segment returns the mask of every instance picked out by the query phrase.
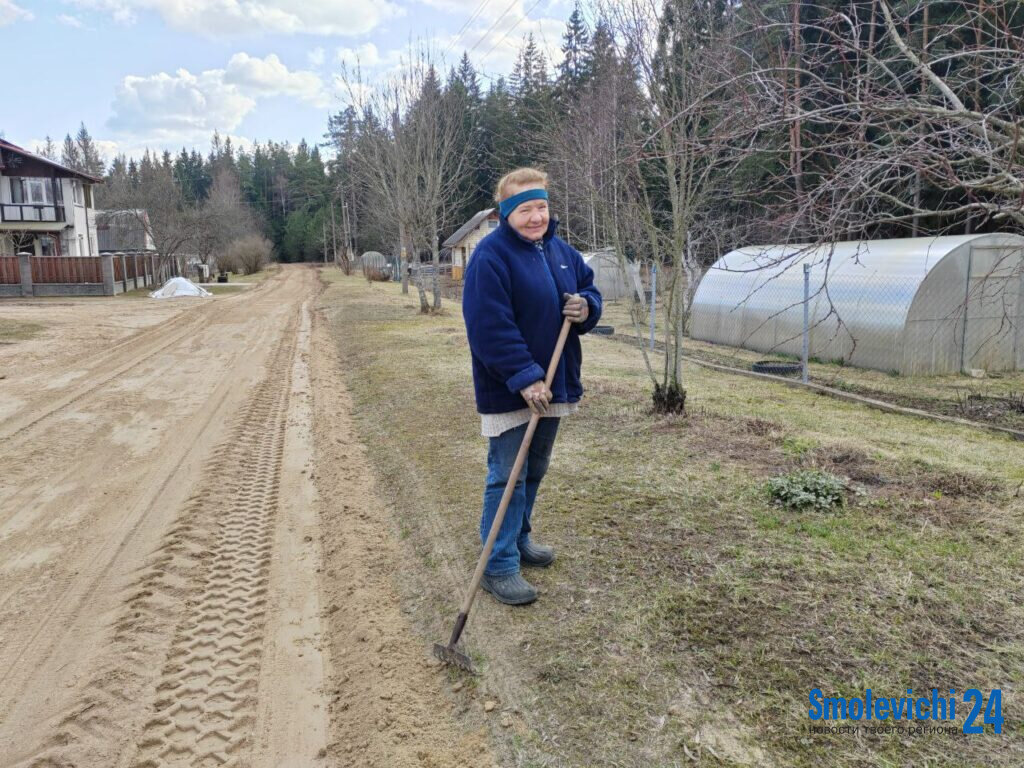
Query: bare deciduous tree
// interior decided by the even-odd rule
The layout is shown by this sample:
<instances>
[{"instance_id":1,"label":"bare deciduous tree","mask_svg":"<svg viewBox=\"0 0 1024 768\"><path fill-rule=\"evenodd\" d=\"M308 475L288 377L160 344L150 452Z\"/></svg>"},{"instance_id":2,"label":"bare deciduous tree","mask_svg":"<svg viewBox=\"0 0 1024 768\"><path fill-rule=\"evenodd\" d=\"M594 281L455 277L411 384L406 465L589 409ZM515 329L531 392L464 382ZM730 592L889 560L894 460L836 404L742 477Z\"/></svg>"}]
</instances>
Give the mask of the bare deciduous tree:
<instances>
[{"instance_id":1,"label":"bare deciduous tree","mask_svg":"<svg viewBox=\"0 0 1024 768\"><path fill-rule=\"evenodd\" d=\"M660 378L647 363L655 388L655 408L669 411L682 410L685 402L681 368L682 343L692 298L704 264L718 251L727 222L730 176L754 150L749 139L757 103L745 97L737 71L745 71L734 38L734 18L732 4L689 0L631 0L605 9L618 37L627 44L648 106L636 122L633 135L618 154L615 187L617 244L628 244L667 268L662 292L665 322L665 353Z\"/></svg>"},{"instance_id":2,"label":"bare deciduous tree","mask_svg":"<svg viewBox=\"0 0 1024 768\"><path fill-rule=\"evenodd\" d=\"M914 2L895 4L889 0L861 0L845 3L806 3L797 36L803 43L787 71L762 61L764 76L755 83L764 97L779 108L774 120L814 137L804 145L804 168L814 177L797 196L786 193L795 187L786 175L775 178L776 207L798 211L805 240L825 240L905 232L909 234L996 223L1024 226L1024 114L1024 18L1020 4L1009 0L941 3ZM752 32L767 35L781 22L751 7ZM786 83L799 82L799 115L786 108Z\"/></svg>"},{"instance_id":3,"label":"bare deciduous tree","mask_svg":"<svg viewBox=\"0 0 1024 768\"><path fill-rule=\"evenodd\" d=\"M363 183L372 193L373 199L394 223L400 250L404 254L407 269L403 273L403 292L407 292L409 266L415 264L417 268L412 270L420 296L421 311L439 310L441 306L439 234L450 213L460 206L459 192L460 178L469 149L460 137L461 116L455 110L455 103L443 98L435 70L428 54L409 55L399 75L372 90L364 88L357 75L344 74L351 100L357 105L361 124L359 150L354 165ZM418 262L420 251L431 251L433 303L429 303Z\"/></svg>"},{"instance_id":4,"label":"bare deciduous tree","mask_svg":"<svg viewBox=\"0 0 1024 768\"><path fill-rule=\"evenodd\" d=\"M148 151L140 165L139 179L135 180L127 176L111 177L100 191L102 208L129 211L139 226L152 240L162 261L172 263L177 273L182 274L184 264L180 263L185 247L193 236L193 223L191 211L184 205L180 190L174 180L170 167L149 159Z\"/></svg>"}]
</instances>

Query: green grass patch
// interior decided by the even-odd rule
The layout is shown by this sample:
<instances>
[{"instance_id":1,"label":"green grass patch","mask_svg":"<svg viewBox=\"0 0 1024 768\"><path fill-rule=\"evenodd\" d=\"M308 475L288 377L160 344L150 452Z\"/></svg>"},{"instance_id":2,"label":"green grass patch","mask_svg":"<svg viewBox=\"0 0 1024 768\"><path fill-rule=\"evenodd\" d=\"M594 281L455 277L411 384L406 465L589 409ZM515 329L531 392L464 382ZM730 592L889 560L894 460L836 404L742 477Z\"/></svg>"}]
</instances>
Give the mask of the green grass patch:
<instances>
[{"instance_id":1,"label":"green grass patch","mask_svg":"<svg viewBox=\"0 0 1024 768\"><path fill-rule=\"evenodd\" d=\"M551 466L535 508L535 532L560 553L553 568L527 575L542 591L538 603L520 611L497 606L482 594L466 633L484 671L479 686L523 714L525 732L494 729L508 764L571 766L769 765L785 766L948 765L1020 766L1022 717L1018 695L1024 672L1024 539L1020 524L1024 503L1013 491L1024 478L1024 444L974 430L885 413L791 389L685 365L691 416L652 416L649 385L637 350L600 338L584 338L586 396L579 413L562 422ZM329 269L320 307L342 358L359 428L396 517L395 531L409 554L404 574L411 615L427 643L445 639L478 550L477 528L486 450L473 404L469 354L458 306L447 303L444 316L420 316L416 299L393 284L374 284ZM816 686L830 696L956 688L1003 688L1004 735L983 737L813 736L807 733L807 693ZM810 470L833 475L851 489L841 515L780 507L763 490L768 479Z\"/></svg>"}]
</instances>

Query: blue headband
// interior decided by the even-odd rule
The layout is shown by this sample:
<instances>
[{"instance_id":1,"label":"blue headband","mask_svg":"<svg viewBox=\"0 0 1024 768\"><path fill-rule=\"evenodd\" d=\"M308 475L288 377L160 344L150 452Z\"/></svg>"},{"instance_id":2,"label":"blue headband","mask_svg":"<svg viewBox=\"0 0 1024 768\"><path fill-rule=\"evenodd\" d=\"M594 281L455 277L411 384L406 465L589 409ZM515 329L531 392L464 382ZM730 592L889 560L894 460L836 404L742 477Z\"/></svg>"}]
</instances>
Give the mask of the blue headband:
<instances>
[{"instance_id":1,"label":"blue headband","mask_svg":"<svg viewBox=\"0 0 1024 768\"><path fill-rule=\"evenodd\" d=\"M499 202L499 207L500 213L503 218L507 218L518 206L527 201L539 199L548 200L548 194L546 189L540 188L526 190Z\"/></svg>"}]
</instances>

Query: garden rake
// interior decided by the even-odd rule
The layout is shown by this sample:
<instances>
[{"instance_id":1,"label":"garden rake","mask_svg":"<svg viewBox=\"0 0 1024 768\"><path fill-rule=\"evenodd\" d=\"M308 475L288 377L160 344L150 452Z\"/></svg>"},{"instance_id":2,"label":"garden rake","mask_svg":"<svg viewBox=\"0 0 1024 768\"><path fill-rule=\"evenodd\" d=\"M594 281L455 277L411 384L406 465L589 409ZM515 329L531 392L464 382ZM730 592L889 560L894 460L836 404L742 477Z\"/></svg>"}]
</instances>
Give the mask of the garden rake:
<instances>
[{"instance_id":1,"label":"garden rake","mask_svg":"<svg viewBox=\"0 0 1024 768\"><path fill-rule=\"evenodd\" d=\"M492 525L480 556L466 596L447 645L437 644L433 646L434 656L444 663L456 666L474 675L475 670L469 657L456 648L464 628L487 563L527 456L532 439L539 422L541 415L535 412L531 416ZM569 332L571 321L566 317L563 322L545 378L545 385L550 389Z\"/></svg>"}]
</instances>

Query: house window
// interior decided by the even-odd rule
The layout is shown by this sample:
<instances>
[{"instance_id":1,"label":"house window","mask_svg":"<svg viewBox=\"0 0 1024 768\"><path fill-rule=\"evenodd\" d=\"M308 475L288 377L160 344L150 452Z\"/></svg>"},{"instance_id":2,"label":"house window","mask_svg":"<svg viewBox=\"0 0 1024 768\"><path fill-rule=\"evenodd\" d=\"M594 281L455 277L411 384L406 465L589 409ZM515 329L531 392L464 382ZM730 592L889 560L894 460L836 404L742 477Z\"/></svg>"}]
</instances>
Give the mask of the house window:
<instances>
[{"instance_id":1,"label":"house window","mask_svg":"<svg viewBox=\"0 0 1024 768\"><path fill-rule=\"evenodd\" d=\"M19 204L50 205L54 204L52 183L50 179L42 178L11 178L11 193L12 203Z\"/></svg>"},{"instance_id":2,"label":"house window","mask_svg":"<svg viewBox=\"0 0 1024 768\"><path fill-rule=\"evenodd\" d=\"M86 207L91 208L93 207L91 189L91 185L84 185L84 198Z\"/></svg>"},{"instance_id":3,"label":"house window","mask_svg":"<svg viewBox=\"0 0 1024 768\"><path fill-rule=\"evenodd\" d=\"M40 246L40 254L43 256L54 256L58 255L58 251L56 241L52 236L44 235L39 238Z\"/></svg>"},{"instance_id":4,"label":"house window","mask_svg":"<svg viewBox=\"0 0 1024 768\"><path fill-rule=\"evenodd\" d=\"M35 178L23 179L25 198L26 203L39 204L53 204L53 195L52 186L49 179Z\"/></svg>"},{"instance_id":5,"label":"house window","mask_svg":"<svg viewBox=\"0 0 1024 768\"><path fill-rule=\"evenodd\" d=\"M81 205L83 202L82 183L76 179L72 181L73 200L76 205Z\"/></svg>"}]
</instances>

